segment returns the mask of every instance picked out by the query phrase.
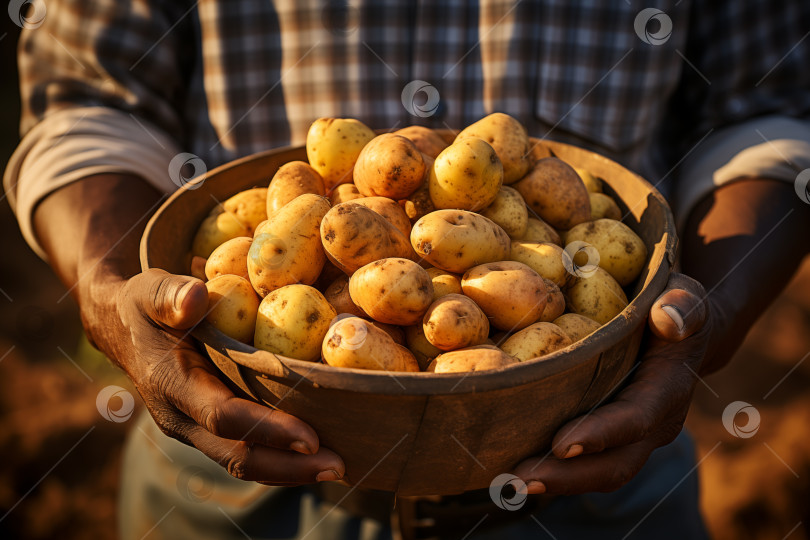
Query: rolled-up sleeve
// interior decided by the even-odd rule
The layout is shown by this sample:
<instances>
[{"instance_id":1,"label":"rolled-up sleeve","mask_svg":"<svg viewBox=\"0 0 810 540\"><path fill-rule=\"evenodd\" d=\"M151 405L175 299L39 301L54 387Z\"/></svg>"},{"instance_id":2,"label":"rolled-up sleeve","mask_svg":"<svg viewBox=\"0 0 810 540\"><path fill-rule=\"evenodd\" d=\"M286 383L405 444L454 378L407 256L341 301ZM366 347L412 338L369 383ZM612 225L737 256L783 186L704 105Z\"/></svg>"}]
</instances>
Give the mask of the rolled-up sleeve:
<instances>
[{"instance_id":1,"label":"rolled-up sleeve","mask_svg":"<svg viewBox=\"0 0 810 540\"><path fill-rule=\"evenodd\" d=\"M176 2L99 0L92 2L53 1L47 4L48 11L40 27L23 29L19 46L19 63L22 104L21 131L24 137L7 166L3 180L5 192L15 212L26 240L39 255L43 256L32 225L32 216L37 204L52 192L74 181L99 173L124 173L140 177L162 191L177 189L169 176L168 165L184 138L181 109L186 93L190 62L188 52L190 25L187 2Z\"/></svg>"},{"instance_id":2,"label":"rolled-up sleeve","mask_svg":"<svg viewBox=\"0 0 810 540\"><path fill-rule=\"evenodd\" d=\"M68 184L95 174L108 173L119 173L139 176L161 191L169 192L179 187L172 182L168 172L169 162L178 152L175 141L149 122L114 109L99 107L66 109L52 114L38 124L26 135L9 162L4 177L4 187L25 239L38 255L45 257L34 232L32 218L36 205L49 194Z\"/></svg>"},{"instance_id":3,"label":"rolled-up sleeve","mask_svg":"<svg viewBox=\"0 0 810 540\"><path fill-rule=\"evenodd\" d=\"M757 177L784 181L793 184L804 170L810 169L810 121L780 116L763 116L713 132L683 163L679 175L680 179L674 194L674 201L680 228L684 225L689 212L699 201L718 187L743 178Z\"/></svg>"}]
</instances>

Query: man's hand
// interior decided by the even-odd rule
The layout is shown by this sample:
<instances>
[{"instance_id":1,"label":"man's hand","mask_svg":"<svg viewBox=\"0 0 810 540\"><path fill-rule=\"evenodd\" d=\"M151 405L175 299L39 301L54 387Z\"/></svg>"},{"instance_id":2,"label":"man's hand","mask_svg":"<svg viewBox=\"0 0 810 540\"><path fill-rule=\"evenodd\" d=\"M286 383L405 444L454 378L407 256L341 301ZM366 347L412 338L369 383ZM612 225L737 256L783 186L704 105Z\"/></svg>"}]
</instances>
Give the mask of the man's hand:
<instances>
[{"instance_id":1,"label":"man's hand","mask_svg":"<svg viewBox=\"0 0 810 540\"><path fill-rule=\"evenodd\" d=\"M656 301L650 313L647 347L631 381L613 400L565 424L556 434L552 443L553 456L528 458L516 468L515 474L527 483L529 493L571 494L613 491L625 484L639 472L653 450L673 441L682 429L700 368L708 343L713 321L703 300L705 293L698 282L681 274L672 274L665 291Z\"/></svg>"},{"instance_id":2,"label":"man's hand","mask_svg":"<svg viewBox=\"0 0 810 540\"><path fill-rule=\"evenodd\" d=\"M34 224L52 265L77 299L84 327L91 342L129 375L161 431L197 448L238 478L274 485L292 485L340 479L346 468L337 454L319 446L318 437L310 426L287 414L235 396L219 378L218 370L197 352L189 336L189 329L203 318L208 308L207 288L200 280L156 270L139 273L138 246L145 219L159 203L159 195L140 178L117 175L99 175L71 184L55 192L38 206Z\"/></svg>"}]
</instances>

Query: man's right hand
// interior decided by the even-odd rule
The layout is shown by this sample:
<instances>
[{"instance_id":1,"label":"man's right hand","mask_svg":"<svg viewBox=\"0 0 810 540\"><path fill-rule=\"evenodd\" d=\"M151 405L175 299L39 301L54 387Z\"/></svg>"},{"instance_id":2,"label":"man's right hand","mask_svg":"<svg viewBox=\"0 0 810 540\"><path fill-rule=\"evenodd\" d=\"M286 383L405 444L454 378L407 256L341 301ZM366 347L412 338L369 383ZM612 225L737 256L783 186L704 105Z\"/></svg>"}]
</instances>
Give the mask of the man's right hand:
<instances>
[{"instance_id":1,"label":"man's right hand","mask_svg":"<svg viewBox=\"0 0 810 540\"><path fill-rule=\"evenodd\" d=\"M77 299L85 331L93 344L127 373L160 429L167 435L195 447L228 470L234 477L274 485L293 485L341 479L346 471L341 458L331 451L321 447L313 428L293 416L238 397L219 379L218 369L196 351L188 330L205 316L209 299L203 281L154 269L138 274L138 246L143 225L159 201L159 194L139 178L113 174L92 176L59 189L41 202L35 214L35 228L52 266Z\"/></svg>"}]
</instances>

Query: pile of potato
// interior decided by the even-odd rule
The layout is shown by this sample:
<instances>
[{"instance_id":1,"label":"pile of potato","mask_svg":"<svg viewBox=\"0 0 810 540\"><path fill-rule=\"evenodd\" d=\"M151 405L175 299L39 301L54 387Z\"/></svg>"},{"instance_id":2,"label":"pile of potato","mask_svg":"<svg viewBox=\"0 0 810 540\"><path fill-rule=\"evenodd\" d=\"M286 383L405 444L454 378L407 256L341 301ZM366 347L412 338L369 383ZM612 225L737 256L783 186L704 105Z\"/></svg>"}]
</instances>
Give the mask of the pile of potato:
<instances>
[{"instance_id":1,"label":"pile of potato","mask_svg":"<svg viewBox=\"0 0 810 540\"><path fill-rule=\"evenodd\" d=\"M202 223L194 239L191 274L205 280L209 293L209 321L228 336L274 353L307 361L322 361L332 366L377 370L453 372L493 369L543 356L581 340L617 315L628 304L624 288L638 278L648 256L644 242L621 220L618 204L602 190L601 181L587 171L574 169L539 145L532 146L524 126L508 115L495 112L459 132L451 144L434 131L417 125L379 136L358 120L323 118L312 124L306 142L308 162L285 163L273 176L268 188L247 189L217 206Z\"/></svg>"}]
</instances>

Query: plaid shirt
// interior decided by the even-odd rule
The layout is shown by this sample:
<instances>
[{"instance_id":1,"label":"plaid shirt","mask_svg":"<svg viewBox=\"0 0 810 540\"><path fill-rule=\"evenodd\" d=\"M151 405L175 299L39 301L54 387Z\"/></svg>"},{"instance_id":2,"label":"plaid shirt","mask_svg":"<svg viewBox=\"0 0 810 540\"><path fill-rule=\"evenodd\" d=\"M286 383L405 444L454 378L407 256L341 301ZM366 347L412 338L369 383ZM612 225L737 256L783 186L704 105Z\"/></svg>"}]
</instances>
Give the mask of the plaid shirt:
<instances>
[{"instance_id":1,"label":"plaid shirt","mask_svg":"<svg viewBox=\"0 0 810 540\"><path fill-rule=\"evenodd\" d=\"M810 1L700 1L602 2L481 0L358 2L299 0L119 1L49 2L42 27L25 31L21 43L21 81L24 99L23 132L58 108L94 105L110 106L150 121L211 167L237 157L281 145L303 143L310 122L321 116L355 116L375 128L396 128L415 123L435 127L461 128L492 111L508 112L522 121L532 135L570 141L600 151L647 175L660 174L711 129L775 111L801 118L810 111L810 32ZM423 117L410 114L402 104L403 87L417 79L436 87L441 100L435 114ZM640 36L663 35L660 18L636 30L640 10L657 7L671 20L672 33L662 44L648 43Z\"/></svg>"}]
</instances>

